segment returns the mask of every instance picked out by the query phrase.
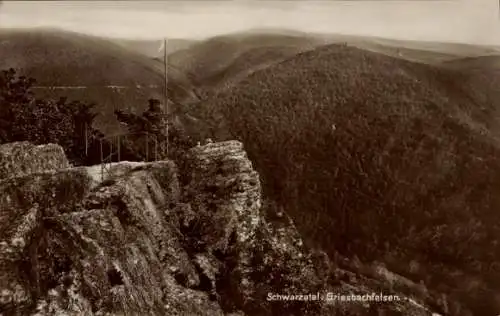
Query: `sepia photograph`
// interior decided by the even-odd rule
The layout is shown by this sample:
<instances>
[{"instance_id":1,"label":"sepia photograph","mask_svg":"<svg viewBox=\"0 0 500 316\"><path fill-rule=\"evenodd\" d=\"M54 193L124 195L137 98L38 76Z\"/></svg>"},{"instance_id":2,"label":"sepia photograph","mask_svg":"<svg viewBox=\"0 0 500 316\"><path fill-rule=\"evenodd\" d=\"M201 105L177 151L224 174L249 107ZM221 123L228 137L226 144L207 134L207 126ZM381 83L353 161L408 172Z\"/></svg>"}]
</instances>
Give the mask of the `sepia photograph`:
<instances>
[{"instance_id":1,"label":"sepia photograph","mask_svg":"<svg viewBox=\"0 0 500 316\"><path fill-rule=\"evenodd\" d=\"M62 1L0 1L0 316L430 316L500 316L500 0L240 0Z\"/></svg>"}]
</instances>

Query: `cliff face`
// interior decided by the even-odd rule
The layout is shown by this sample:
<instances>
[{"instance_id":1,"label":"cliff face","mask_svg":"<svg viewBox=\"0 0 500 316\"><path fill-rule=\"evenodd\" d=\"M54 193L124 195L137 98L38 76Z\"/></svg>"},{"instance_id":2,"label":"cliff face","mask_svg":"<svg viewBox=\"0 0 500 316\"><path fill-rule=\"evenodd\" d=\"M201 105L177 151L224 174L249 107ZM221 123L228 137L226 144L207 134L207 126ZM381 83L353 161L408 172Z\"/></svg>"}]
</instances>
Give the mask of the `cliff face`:
<instances>
[{"instance_id":1,"label":"cliff face","mask_svg":"<svg viewBox=\"0 0 500 316\"><path fill-rule=\"evenodd\" d=\"M228 141L193 148L179 167L171 161L147 163L116 163L103 181L96 175L99 167L70 167L61 149L56 145L35 146L25 143L0 146L0 310L3 315L303 315L383 315L380 311L391 311L393 315L430 315L428 309L407 299L415 294L407 292L404 300L377 306L365 303L328 303L324 301L277 301L269 299L270 294L310 294L331 292L337 294L381 292L387 283L383 278L361 277L336 265L319 252L308 252L289 217L263 204L259 176L253 169L240 142Z\"/></svg>"}]
</instances>

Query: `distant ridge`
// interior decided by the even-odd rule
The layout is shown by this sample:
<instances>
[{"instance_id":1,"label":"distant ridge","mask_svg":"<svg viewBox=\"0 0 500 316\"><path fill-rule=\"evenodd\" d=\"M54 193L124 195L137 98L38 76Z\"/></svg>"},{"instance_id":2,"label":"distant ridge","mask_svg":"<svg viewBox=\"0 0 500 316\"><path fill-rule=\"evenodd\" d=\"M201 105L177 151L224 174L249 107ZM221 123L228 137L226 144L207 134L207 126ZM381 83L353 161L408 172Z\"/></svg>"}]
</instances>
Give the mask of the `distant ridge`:
<instances>
[{"instance_id":1,"label":"distant ridge","mask_svg":"<svg viewBox=\"0 0 500 316\"><path fill-rule=\"evenodd\" d=\"M320 34L282 29L252 29L246 31L229 33L212 37L194 44L185 49L179 50L171 54L169 58L174 65L193 78L194 85L208 95L213 94L238 82L255 71L292 57L299 53L314 49L321 46L337 43L344 43L351 46L401 59L428 64L439 64L459 58L488 55L499 55L500 51L494 47L454 43L427 42L396 40L376 37L336 34Z\"/></svg>"},{"instance_id":2,"label":"distant ridge","mask_svg":"<svg viewBox=\"0 0 500 316\"><path fill-rule=\"evenodd\" d=\"M163 39L151 40L143 40L123 39L119 39L109 38L110 41L119 45L127 49L151 58L161 58L163 55L163 50L158 50L161 46ZM175 53L174 52L188 48L193 45L198 41L194 40L180 39L172 38L168 38L167 54Z\"/></svg>"}]
</instances>

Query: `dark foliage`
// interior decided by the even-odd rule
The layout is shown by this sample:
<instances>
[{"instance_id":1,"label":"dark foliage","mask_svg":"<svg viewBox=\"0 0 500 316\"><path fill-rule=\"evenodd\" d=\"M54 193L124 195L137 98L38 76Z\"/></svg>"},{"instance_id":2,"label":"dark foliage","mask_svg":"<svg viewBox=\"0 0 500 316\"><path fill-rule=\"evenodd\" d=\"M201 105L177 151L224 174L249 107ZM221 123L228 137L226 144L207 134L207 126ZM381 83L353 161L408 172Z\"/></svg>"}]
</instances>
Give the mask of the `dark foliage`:
<instances>
[{"instance_id":1,"label":"dark foliage","mask_svg":"<svg viewBox=\"0 0 500 316\"><path fill-rule=\"evenodd\" d=\"M31 88L36 80L22 76L17 76L14 69L1 71L0 78L0 143L20 141L29 141L35 144L57 143L62 146L71 162L76 165L99 163L98 144L97 139L102 135L91 126L96 115L92 112L94 104L88 104L77 101L68 102L67 98L61 98L57 101L48 99L44 100L35 99Z\"/></svg>"},{"instance_id":2,"label":"dark foliage","mask_svg":"<svg viewBox=\"0 0 500 316\"><path fill-rule=\"evenodd\" d=\"M118 111L115 112L118 121L126 125L128 133L121 141L123 144L122 148L126 148L136 159L144 161L161 160L167 158L179 160L186 150L194 145L180 126L175 123L172 115L165 115L162 109L160 101L154 99L150 99L148 109L140 115Z\"/></svg>"}]
</instances>

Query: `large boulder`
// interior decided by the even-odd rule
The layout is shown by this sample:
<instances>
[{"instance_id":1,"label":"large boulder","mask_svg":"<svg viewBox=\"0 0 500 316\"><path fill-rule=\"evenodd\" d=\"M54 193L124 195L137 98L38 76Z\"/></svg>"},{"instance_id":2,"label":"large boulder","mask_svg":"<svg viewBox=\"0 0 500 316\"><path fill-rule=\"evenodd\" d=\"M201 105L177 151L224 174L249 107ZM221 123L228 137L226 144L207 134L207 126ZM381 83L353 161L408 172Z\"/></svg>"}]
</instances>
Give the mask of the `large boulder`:
<instances>
[{"instance_id":1,"label":"large boulder","mask_svg":"<svg viewBox=\"0 0 500 316\"><path fill-rule=\"evenodd\" d=\"M70 165L62 147L56 144L34 145L28 142L17 142L0 145L0 180L2 179L47 171L51 171L70 167Z\"/></svg>"},{"instance_id":2,"label":"large boulder","mask_svg":"<svg viewBox=\"0 0 500 316\"><path fill-rule=\"evenodd\" d=\"M37 274L41 273L36 265L36 248L45 232L43 222L46 217L73 211L89 192L91 180L83 169L77 168L51 172L39 173L17 177L11 177L0 182L0 309L11 307L21 310L32 305L38 294L39 281Z\"/></svg>"}]
</instances>

